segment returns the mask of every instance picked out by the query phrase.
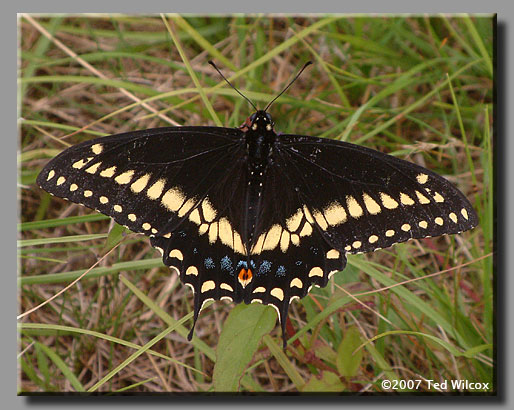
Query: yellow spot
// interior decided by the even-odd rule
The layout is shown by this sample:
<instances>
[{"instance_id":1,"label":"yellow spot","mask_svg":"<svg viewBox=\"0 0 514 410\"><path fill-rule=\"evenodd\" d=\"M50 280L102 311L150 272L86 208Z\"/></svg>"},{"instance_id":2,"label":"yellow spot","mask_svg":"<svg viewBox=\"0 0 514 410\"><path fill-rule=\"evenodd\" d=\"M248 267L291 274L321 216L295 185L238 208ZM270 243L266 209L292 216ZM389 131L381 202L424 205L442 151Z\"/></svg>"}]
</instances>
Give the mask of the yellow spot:
<instances>
[{"instance_id":1,"label":"yellow spot","mask_svg":"<svg viewBox=\"0 0 514 410\"><path fill-rule=\"evenodd\" d=\"M271 295L275 297L281 301L283 301L284 297L284 293L282 289L277 287L275 288L273 288L270 292Z\"/></svg>"},{"instance_id":2,"label":"yellow spot","mask_svg":"<svg viewBox=\"0 0 514 410\"><path fill-rule=\"evenodd\" d=\"M400 202L404 205L412 205L415 203L413 199L411 197L404 193L401 193L400 196Z\"/></svg>"},{"instance_id":3,"label":"yellow spot","mask_svg":"<svg viewBox=\"0 0 514 410\"><path fill-rule=\"evenodd\" d=\"M267 290L263 287L261 286L256 288L255 288L252 293L262 293L266 291Z\"/></svg>"},{"instance_id":4,"label":"yellow spot","mask_svg":"<svg viewBox=\"0 0 514 410\"><path fill-rule=\"evenodd\" d=\"M205 223L201 225L200 226L198 230L199 234L199 235L203 235L204 234L208 231L209 227L209 225Z\"/></svg>"},{"instance_id":5,"label":"yellow spot","mask_svg":"<svg viewBox=\"0 0 514 410\"><path fill-rule=\"evenodd\" d=\"M262 251L262 249L266 235L264 233L260 235L257 241L253 247L251 251L251 254L260 254Z\"/></svg>"},{"instance_id":6,"label":"yellow spot","mask_svg":"<svg viewBox=\"0 0 514 410\"><path fill-rule=\"evenodd\" d=\"M440 226L442 226L444 221L443 220L441 217L437 217L436 219L435 217L435 223Z\"/></svg>"},{"instance_id":7,"label":"yellow spot","mask_svg":"<svg viewBox=\"0 0 514 410\"><path fill-rule=\"evenodd\" d=\"M151 229L151 225L150 224L145 222L145 223L142 224L142 228L145 230L149 230Z\"/></svg>"},{"instance_id":8,"label":"yellow spot","mask_svg":"<svg viewBox=\"0 0 514 410\"><path fill-rule=\"evenodd\" d=\"M167 233L162 236L165 238L171 238L171 233Z\"/></svg>"},{"instance_id":9,"label":"yellow spot","mask_svg":"<svg viewBox=\"0 0 514 410\"><path fill-rule=\"evenodd\" d=\"M129 170L117 176L115 179L116 182L121 185L124 184L128 184L131 180L134 174L134 170Z\"/></svg>"},{"instance_id":10,"label":"yellow spot","mask_svg":"<svg viewBox=\"0 0 514 410\"><path fill-rule=\"evenodd\" d=\"M179 210L183 203L185 199L183 193L176 187L170 189L165 193L161 199L161 203L169 210L175 212Z\"/></svg>"},{"instance_id":11,"label":"yellow spot","mask_svg":"<svg viewBox=\"0 0 514 410\"><path fill-rule=\"evenodd\" d=\"M58 178L56 184L57 186L58 184L58 186L63 184L66 180L66 178L62 176Z\"/></svg>"},{"instance_id":12,"label":"yellow spot","mask_svg":"<svg viewBox=\"0 0 514 410\"><path fill-rule=\"evenodd\" d=\"M221 218L218 223L218 235L222 243L232 248L233 246L233 231L230 222L225 218Z\"/></svg>"},{"instance_id":13,"label":"yellow spot","mask_svg":"<svg viewBox=\"0 0 514 410\"><path fill-rule=\"evenodd\" d=\"M310 224L313 224L314 222L314 220L308 208L304 205L303 208L303 210L305 217Z\"/></svg>"},{"instance_id":14,"label":"yellow spot","mask_svg":"<svg viewBox=\"0 0 514 410\"><path fill-rule=\"evenodd\" d=\"M251 303L261 303L262 305L263 301L261 299L255 298L257 299L253 299L252 298Z\"/></svg>"},{"instance_id":15,"label":"yellow spot","mask_svg":"<svg viewBox=\"0 0 514 410\"><path fill-rule=\"evenodd\" d=\"M130 221L135 222L136 220L136 215L132 213L127 216Z\"/></svg>"},{"instance_id":16,"label":"yellow spot","mask_svg":"<svg viewBox=\"0 0 514 410\"><path fill-rule=\"evenodd\" d=\"M198 276L198 269L194 266L189 266L186 271L186 275L189 275Z\"/></svg>"},{"instance_id":17,"label":"yellow spot","mask_svg":"<svg viewBox=\"0 0 514 410\"><path fill-rule=\"evenodd\" d=\"M283 253L285 253L287 250L289 246L290 240L290 235L288 231L284 230L283 230L281 235L280 244L280 248Z\"/></svg>"},{"instance_id":18,"label":"yellow spot","mask_svg":"<svg viewBox=\"0 0 514 410\"><path fill-rule=\"evenodd\" d=\"M362 244L361 241L354 241L352 245L352 247L356 249L360 248Z\"/></svg>"},{"instance_id":19,"label":"yellow spot","mask_svg":"<svg viewBox=\"0 0 514 410\"><path fill-rule=\"evenodd\" d=\"M464 208L462 208L461 213L463 217L467 220L468 220L468 213L466 209Z\"/></svg>"},{"instance_id":20,"label":"yellow spot","mask_svg":"<svg viewBox=\"0 0 514 410\"><path fill-rule=\"evenodd\" d=\"M425 229L429 226L428 225L427 221L423 220L421 221L420 221L418 225L422 228Z\"/></svg>"},{"instance_id":21,"label":"yellow spot","mask_svg":"<svg viewBox=\"0 0 514 410\"><path fill-rule=\"evenodd\" d=\"M85 190L87 191L84 191L84 196L87 197L91 197L93 194L93 192L89 190Z\"/></svg>"},{"instance_id":22,"label":"yellow spot","mask_svg":"<svg viewBox=\"0 0 514 410\"><path fill-rule=\"evenodd\" d=\"M403 224L401 227L402 230L406 232L410 230L411 228L411 226L410 225L406 223L407 224Z\"/></svg>"},{"instance_id":23,"label":"yellow spot","mask_svg":"<svg viewBox=\"0 0 514 410\"><path fill-rule=\"evenodd\" d=\"M287 229L291 232L293 232L297 230L303 218L303 214L301 209L298 209L296 213L287 219L286 222Z\"/></svg>"},{"instance_id":24,"label":"yellow spot","mask_svg":"<svg viewBox=\"0 0 514 410\"><path fill-rule=\"evenodd\" d=\"M315 211L313 214L314 217L318 225L324 231L328 228L328 224L323 215L319 211Z\"/></svg>"},{"instance_id":25,"label":"yellow spot","mask_svg":"<svg viewBox=\"0 0 514 410\"><path fill-rule=\"evenodd\" d=\"M416 194L418 199L421 204L429 204L430 202L430 200L428 198L418 191L416 191Z\"/></svg>"},{"instance_id":26,"label":"yellow spot","mask_svg":"<svg viewBox=\"0 0 514 410\"><path fill-rule=\"evenodd\" d=\"M373 244L373 243L377 242L379 238L378 237L377 235L371 235L368 239L369 243Z\"/></svg>"},{"instance_id":27,"label":"yellow spot","mask_svg":"<svg viewBox=\"0 0 514 410\"><path fill-rule=\"evenodd\" d=\"M229 284L225 283L221 283L220 285L220 289L226 290L232 292L233 292L233 289Z\"/></svg>"},{"instance_id":28,"label":"yellow spot","mask_svg":"<svg viewBox=\"0 0 514 410\"><path fill-rule=\"evenodd\" d=\"M101 153L103 150L103 145L101 144L95 144L91 146L91 148L92 152L97 155Z\"/></svg>"},{"instance_id":29,"label":"yellow spot","mask_svg":"<svg viewBox=\"0 0 514 410\"><path fill-rule=\"evenodd\" d=\"M348 211L353 218L358 218L363 215L363 211L362 207L361 207L353 196L347 196L346 199Z\"/></svg>"},{"instance_id":30,"label":"yellow spot","mask_svg":"<svg viewBox=\"0 0 514 410\"><path fill-rule=\"evenodd\" d=\"M210 290L216 289L215 288L215 282L212 280L208 280L203 283L201 287L201 293L204 293Z\"/></svg>"},{"instance_id":31,"label":"yellow spot","mask_svg":"<svg viewBox=\"0 0 514 410\"><path fill-rule=\"evenodd\" d=\"M309 236L311 235L313 230L311 225L310 223L306 221L300 233L300 237Z\"/></svg>"},{"instance_id":32,"label":"yellow spot","mask_svg":"<svg viewBox=\"0 0 514 410\"><path fill-rule=\"evenodd\" d=\"M71 190L69 191L73 191L72 192L77 190L78 188L79 187L75 184L71 184L69 189Z\"/></svg>"},{"instance_id":33,"label":"yellow spot","mask_svg":"<svg viewBox=\"0 0 514 410\"><path fill-rule=\"evenodd\" d=\"M350 251L351 250L351 246L350 245L346 245L348 246L344 246L346 247L344 248L346 251Z\"/></svg>"},{"instance_id":34,"label":"yellow spot","mask_svg":"<svg viewBox=\"0 0 514 410\"><path fill-rule=\"evenodd\" d=\"M234 231L233 233L234 235L234 251L243 255L246 255L247 253L245 246L243 244L241 237L238 233Z\"/></svg>"},{"instance_id":35,"label":"yellow spot","mask_svg":"<svg viewBox=\"0 0 514 410\"><path fill-rule=\"evenodd\" d=\"M282 228L279 224L274 224L267 233L263 245L262 250L274 250L277 246L279 243L281 235Z\"/></svg>"},{"instance_id":36,"label":"yellow spot","mask_svg":"<svg viewBox=\"0 0 514 410\"><path fill-rule=\"evenodd\" d=\"M109 202L108 198L104 196L101 196L99 199L100 203L105 204Z\"/></svg>"},{"instance_id":37,"label":"yellow spot","mask_svg":"<svg viewBox=\"0 0 514 410\"><path fill-rule=\"evenodd\" d=\"M425 184L428 180L428 175L421 173L416 176L416 178L418 183L421 184Z\"/></svg>"},{"instance_id":38,"label":"yellow spot","mask_svg":"<svg viewBox=\"0 0 514 410\"><path fill-rule=\"evenodd\" d=\"M94 164L86 169L85 172L92 174L95 174L98 170L101 164L101 162L98 162Z\"/></svg>"},{"instance_id":39,"label":"yellow spot","mask_svg":"<svg viewBox=\"0 0 514 410\"><path fill-rule=\"evenodd\" d=\"M227 300L231 302L233 302L233 299L229 296L225 296L227 295L223 296L219 299L222 300Z\"/></svg>"},{"instance_id":40,"label":"yellow spot","mask_svg":"<svg viewBox=\"0 0 514 410\"><path fill-rule=\"evenodd\" d=\"M216 242L218 235L218 223L216 222L210 224L208 236L209 236L209 243L212 244Z\"/></svg>"},{"instance_id":41,"label":"yellow spot","mask_svg":"<svg viewBox=\"0 0 514 410\"><path fill-rule=\"evenodd\" d=\"M183 256L182 252L178 249L174 249L168 253L170 258L175 258L181 261L183 261Z\"/></svg>"},{"instance_id":42,"label":"yellow spot","mask_svg":"<svg viewBox=\"0 0 514 410\"><path fill-rule=\"evenodd\" d=\"M153 228L152 227L151 231L154 235L155 234L159 231L157 229Z\"/></svg>"},{"instance_id":43,"label":"yellow spot","mask_svg":"<svg viewBox=\"0 0 514 410\"><path fill-rule=\"evenodd\" d=\"M189 220L194 223L198 225L201 225L202 222L200 216L198 209L194 209L189 215Z\"/></svg>"},{"instance_id":44,"label":"yellow spot","mask_svg":"<svg viewBox=\"0 0 514 410\"><path fill-rule=\"evenodd\" d=\"M363 196L364 203L368 212L373 215L377 214L381 212L381 208L377 202L371 197L368 194L364 193Z\"/></svg>"},{"instance_id":45,"label":"yellow spot","mask_svg":"<svg viewBox=\"0 0 514 410\"><path fill-rule=\"evenodd\" d=\"M456 214L452 212L452 213L449 214L450 219L455 223L457 223L457 216Z\"/></svg>"},{"instance_id":46,"label":"yellow spot","mask_svg":"<svg viewBox=\"0 0 514 410\"><path fill-rule=\"evenodd\" d=\"M204 218L207 222L212 222L216 217L217 213L208 199L209 198L206 198L202 201L201 205Z\"/></svg>"},{"instance_id":47,"label":"yellow spot","mask_svg":"<svg viewBox=\"0 0 514 410\"><path fill-rule=\"evenodd\" d=\"M160 197L164 189L165 183L165 179L160 179L157 181L148 189L147 194L148 198L154 200Z\"/></svg>"},{"instance_id":48,"label":"yellow spot","mask_svg":"<svg viewBox=\"0 0 514 410\"><path fill-rule=\"evenodd\" d=\"M79 160L72 164L72 167L76 169L80 169L84 167L85 163L86 165L88 161L89 163L89 158L85 160L83 159Z\"/></svg>"},{"instance_id":49,"label":"yellow spot","mask_svg":"<svg viewBox=\"0 0 514 410\"><path fill-rule=\"evenodd\" d=\"M179 217L182 217L187 214L190 209L195 205L196 201L194 198L190 198L192 199L187 200L182 206L179 211L178 214Z\"/></svg>"},{"instance_id":50,"label":"yellow spot","mask_svg":"<svg viewBox=\"0 0 514 410\"><path fill-rule=\"evenodd\" d=\"M388 237L392 237L395 233L395 231L393 230L387 230L385 234Z\"/></svg>"},{"instance_id":51,"label":"yellow spot","mask_svg":"<svg viewBox=\"0 0 514 410\"><path fill-rule=\"evenodd\" d=\"M398 207L398 202L392 198L392 197L384 193L380 193L381 200L383 204L384 207L388 209L394 209Z\"/></svg>"},{"instance_id":52,"label":"yellow spot","mask_svg":"<svg viewBox=\"0 0 514 410\"><path fill-rule=\"evenodd\" d=\"M440 194L438 192L434 192L436 193L433 196L434 200L439 203L445 202L444 201L444 197Z\"/></svg>"},{"instance_id":53,"label":"yellow spot","mask_svg":"<svg viewBox=\"0 0 514 410\"><path fill-rule=\"evenodd\" d=\"M309 277L320 276L318 277L323 277L323 270L319 267L313 267L310 271L308 275Z\"/></svg>"},{"instance_id":54,"label":"yellow spot","mask_svg":"<svg viewBox=\"0 0 514 410\"><path fill-rule=\"evenodd\" d=\"M106 169L100 172L100 176L104 177L108 177L108 178L112 177L115 173L116 170L116 166L112 166L112 167Z\"/></svg>"},{"instance_id":55,"label":"yellow spot","mask_svg":"<svg viewBox=\"0 0 514 410\"><path fill-rule=\"evenodd\" d=\"M148 183L150 178L150 174L146 174L141 177L137 179L134 183L131 184L131 190L135 193L140 193L146 187Z\"/></svg>"},{"instance_id":56,"label":"yellow spot","mask_svg":"<svg viewBox=\"0 0 514 410\"><path fill-rule=\"evenodd\" d=\"M340 253L335 249L331 249L333 250L329 250L326 255L327 259L338 259L340 257Z\"/></svg>"},{"instance_id":57,"label":"yellow spot","mask_svg":"<svg viewBox=\"0 0 514 410\"><path fill-rule=\"evenodd\" d=\"M300 242L300 237L296 234L292 234L291 237L291 241L295 246L299 246Z\"/></svg>"},{"instance_id":58,"label":"yellow spot","mask_svg":"<svg viewBox=\"0 0 514 410\"><path fill-rule=\"evenodd\" d=\"M55 172L56 171L52 170L48 173L47 180L48 181L54 177L55 176Z\"/></svg>"},{"instance_id":59,"label":"yellow spot","mask_svg":"<svg viewBox=\"0 0 514 410\"><path fill-rule=\"evenodd\" d=\"M324 214L325 218L329 225L336 226L347 221L347 215L345 209L336 201L332 203L325 209Z\"/></svg>"},{"instance_id":60,"label":"yellow spot","mask_svg":"<svg viewBox=\"0 0 514 410\"><path fill-rule=\"evenodd\" d=\"M294 287L300 288L300 290L303 286L303 282L298 278L295 278L291 280L290 285L291 288Z\"/></svg>"}]
</instances>

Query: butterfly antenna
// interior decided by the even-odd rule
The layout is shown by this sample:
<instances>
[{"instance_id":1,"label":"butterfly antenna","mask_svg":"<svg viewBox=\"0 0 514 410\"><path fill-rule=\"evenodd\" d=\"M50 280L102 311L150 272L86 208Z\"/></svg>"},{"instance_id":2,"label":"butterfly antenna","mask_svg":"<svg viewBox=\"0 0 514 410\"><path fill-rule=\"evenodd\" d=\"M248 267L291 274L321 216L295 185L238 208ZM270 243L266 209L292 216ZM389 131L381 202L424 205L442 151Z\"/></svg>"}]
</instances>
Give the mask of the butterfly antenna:
<instances>
[{"instance_id":1,"label":"butterfly antenna","mask_svg":"<svg viewBox=\"0 0 514 410\"><path fill-rule=\"evenodd\" d=\"M229 80L226 78L225 77L211 59L210 61L209 59L208 63L215 68L215 69L224 80L240 95L251 104L251 106L256 110L254 111L258 111L257 107L253 104L253 102L238 90L235 86L231 84Z\"/></svg>"},{"instance_id":2,"label":"butterfly antenna","mask_svg":"<svg viewBox=\"0 0 514 410\"><path fill-rule=\"evenodd\" d=\"M306 68L307 67L312 64L312 61L307 61L302 68L289 84L268 104L264 110L265 111L269 110L268 109L272 104L275 101L293 84Z\"/></svg>"}]
</instances>

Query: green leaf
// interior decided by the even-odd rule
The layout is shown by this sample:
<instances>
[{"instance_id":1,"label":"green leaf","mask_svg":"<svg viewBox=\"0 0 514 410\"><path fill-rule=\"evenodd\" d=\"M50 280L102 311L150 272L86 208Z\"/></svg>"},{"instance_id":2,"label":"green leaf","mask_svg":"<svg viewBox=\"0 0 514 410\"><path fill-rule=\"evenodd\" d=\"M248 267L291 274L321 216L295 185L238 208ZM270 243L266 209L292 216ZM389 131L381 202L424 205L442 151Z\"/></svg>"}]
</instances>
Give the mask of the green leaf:
<instances>
[{"instance_id":1,"label":"green leaf","mask_svg":"<svg viewBox=\"0 0 514 410\"><path fill-rule=\"evenodd\" d=\"M340 375L347 377L354 377L356 374L362 361L362 349L357 350L361 344L361 340L359 332L356 327L351 327L346 330L343 340L338 348L336 364Z\"/></svg>"},{"instance_id":2,"label":"green leaf","mask_svg":"<svg viewBox=\"0 0 514 410\"><path fill-rule=\"evenodd\" d=\"M119 242L121 242L124 237L124 233L129 232L127 229L122 226L118 224L114 224L113 228L111 229L109 233L104 247L104 251L107 251L111 249L116 246Z\"/></svg>"},{"instance_id":3,"label":"green leaf","mask_svg":"<svg viewBox=\"0 0 514 410\"><path fill-rule=\"evenodd\" d=\"M322 373L321 379L314 375L305 385L302 390L302 392L340 392L344 389L344 385L340 380L338 376L331 372L327 371Z\"/></svg>"},{"instance_id":4,"label":"green leaf","mask_svg":"<svg viewBox=\"0 0 514 410\"><path fill-rule=\"evenodd\" d=\"M262 338L274 328L276 320L276 315L274 311L271 307L255 303L248 305L239 305L231 311L226 320L220 336L216 352L216 363L214 367L213 378L213 385L214 391L221 392L231 392L238 391L241 378L258 348Z\"/></svg>"}]
</instances>

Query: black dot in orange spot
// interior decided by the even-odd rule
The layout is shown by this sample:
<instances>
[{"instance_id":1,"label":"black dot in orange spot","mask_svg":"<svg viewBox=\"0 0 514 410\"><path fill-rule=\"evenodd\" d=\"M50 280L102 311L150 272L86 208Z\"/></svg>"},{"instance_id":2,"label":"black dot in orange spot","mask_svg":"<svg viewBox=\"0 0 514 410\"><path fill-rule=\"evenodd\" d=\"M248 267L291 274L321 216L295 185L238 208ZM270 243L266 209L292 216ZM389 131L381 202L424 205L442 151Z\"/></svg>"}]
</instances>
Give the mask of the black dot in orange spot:
<instances>
[{"instance_id":1,"label":"black dot in orange spot","mask_svg":"<svg viewBox=\"0 0 514 410\"><path fill-rule=\"evenodd\" d=\"M248 269L242 268L238 276L240 280L245 281L245 282L251 280L253 276L251 269Z\"/></svg>"}]
</instances>

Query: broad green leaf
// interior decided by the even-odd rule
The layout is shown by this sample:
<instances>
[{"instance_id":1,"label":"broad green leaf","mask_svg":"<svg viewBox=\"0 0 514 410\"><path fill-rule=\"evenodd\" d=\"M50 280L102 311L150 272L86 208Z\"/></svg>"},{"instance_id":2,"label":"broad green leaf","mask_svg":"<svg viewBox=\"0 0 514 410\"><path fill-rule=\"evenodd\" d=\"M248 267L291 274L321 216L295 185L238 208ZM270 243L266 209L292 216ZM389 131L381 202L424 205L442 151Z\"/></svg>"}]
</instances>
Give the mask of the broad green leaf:
<instances>
[{"instance_id":1,"label":"broad green leaf","mask_svg":"<svg viewBox=\"0 0 514 410\"><path fill-rule=\"evenodd\" d=\"M361 340L359 332L356 327L349 327L346 331L342 341L338 348L336 364L340 375L347 377L354 377L356 374L362 361L362 349L357 350L361 344Z\"/></svg>"}]
</instances>

